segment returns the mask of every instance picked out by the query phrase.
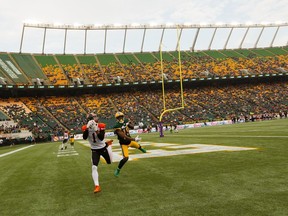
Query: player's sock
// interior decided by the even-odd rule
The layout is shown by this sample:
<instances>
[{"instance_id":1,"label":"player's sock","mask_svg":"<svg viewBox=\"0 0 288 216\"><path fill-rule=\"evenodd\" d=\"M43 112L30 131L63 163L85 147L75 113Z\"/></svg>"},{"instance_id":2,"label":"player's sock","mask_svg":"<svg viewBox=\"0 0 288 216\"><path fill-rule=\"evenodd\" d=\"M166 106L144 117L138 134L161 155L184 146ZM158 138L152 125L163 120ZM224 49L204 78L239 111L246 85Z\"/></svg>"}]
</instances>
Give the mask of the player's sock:
<instances>
[{"instance_id":1,"label":"player's sock","mask_svg":"<svg viewBox=\"0 0 288 216\"><path fill-rule=\"evenodd\" d=\"M94 183L94 185L99 185L98 173L97 166L93 165L92 166L92 176Z\"/></svg>"},{"instance_id":2,"label":"player's sock","mask_svg":"<svg viewBox=\"0 0 288 216\"><path fill-rule=\"evenodd\" d=\"M141 147L140 146L139 150L144 153L148 152L147 151Z\"/></svg>"},{"instance_id":3,"label":"player's sock","mask_svg":"<svg viewBox=\"0 0 288 216\"><path fill-rule=\"evenodd\" d=\"M121 169L117 168L114 173L114 174L117 178L120 174L120 170Z\"/></svg>"}]
</instances>

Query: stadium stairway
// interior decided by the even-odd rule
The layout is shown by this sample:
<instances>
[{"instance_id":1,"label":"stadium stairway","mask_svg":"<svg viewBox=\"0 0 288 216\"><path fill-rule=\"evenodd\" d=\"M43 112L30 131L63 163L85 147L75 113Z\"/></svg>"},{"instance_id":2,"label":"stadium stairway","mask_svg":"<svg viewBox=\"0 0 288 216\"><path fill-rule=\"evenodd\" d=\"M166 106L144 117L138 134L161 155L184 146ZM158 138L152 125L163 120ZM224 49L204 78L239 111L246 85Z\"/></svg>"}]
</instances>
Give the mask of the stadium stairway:
<instances>
[{"instance_id":1,"label":"stadium stairway","mask_svg":"<svg viewBox=\"0 0 288 216\"><path fill-rule=\"evenodd\" d=\"M16 58L13 58L12 54L9 53L8 55L13 62L13 64L17 66L17 67L28 82L29 84L33 83L31 82L31 78L30 80L29 78L24 71L22 67L20 67L19 63L14 59Z\"/></svg>"},{"instance_id":2,"label":"stadium stairway","mask_svg":"<svg viewBox=\"0 0 288 216\"><path fill-rule=\"evenodd\" d=\"M89 83L89 81L88 77L87 77L85 72L84 71L82 66L78 58L77 57L76 55L75 58L78 65L79 66L82 73L84 77L80 77L83 78L84 83Z\"/></svg>"},{"instance_id":3,"label":"stadium stairway","mask_svg":"<svg viewBox=\"0 0 288 216\"><path fill-rule=\"evenodd\" d=\"M50 83L49 79L43 71L41 70L43 74L43 75L45 78L45 82L49 84L51 84L51 81ZM41 68L41 66L33 54L32 57L32 58L35 62L38 67Z\"/></svg>"},{"instance_id":4,"label":"stadium stairway","mask_svg":"<svg viewBox=\"0 0 288 216\"><path fill-rule=\"evenodd\" d=\"M59 67L61 70L61 71L64 75L69 84L71 84L71 80L69 80L65 72L64 71L64 70L60 62L59 63L59 59L55 56L57 55L53 55L55 60L59 66Z\"/></svg>"},{"instance_id":5,"label":"stadium stairway","mask_svg":"<svg viewBox=\"0 0 288 216\"><path fill-rule=\"evenodd\" d=\"M61 126L64 130L68 130L69 132L69 129L58 120L49 110L47 110L45 106L42 106L42 109L45 110L46 113L56 122L57 122L57 124Z\"/></svg>"},{"instance_id":6,"label":"stadium stairway","mask_svg":"<svg viewBox=\"0 0 288 216\"><path fill-rule=\"evenodd\" d=\"M105 75L103 71L103 69L100 61L98 57L96 55L95 57L96 61L104 78L105 78L105 80L108 84L108 79Z\"/></svg>"}]
</instances>

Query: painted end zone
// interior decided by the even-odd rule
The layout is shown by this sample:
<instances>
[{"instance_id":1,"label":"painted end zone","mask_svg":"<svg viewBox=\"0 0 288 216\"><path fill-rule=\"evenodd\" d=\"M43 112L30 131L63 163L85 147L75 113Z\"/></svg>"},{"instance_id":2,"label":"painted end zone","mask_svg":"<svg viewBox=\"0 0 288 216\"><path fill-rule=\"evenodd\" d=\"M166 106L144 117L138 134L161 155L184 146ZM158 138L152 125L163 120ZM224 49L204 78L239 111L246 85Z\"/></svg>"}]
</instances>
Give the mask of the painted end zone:
<instances>
[{"instance_id":1,"label":"painted end zone","mask_svg":"<svg viewBox=\"0 0 288 216\"><path fill-rule=\"evenodd\" d=\"M147 153L143 154L139 150L131 148L130 149L134 153L129 155L129 160L134 160L144 158L161 157L172 156L192 154L206 153L213 152L227 151L228 152L239 151L256 150L256 148L245 147L227 146L218 145L198 144L187 144L183 145L179 144L163 143L141 142L141 146L145 146ZM120 147L114 141L113 148L113 162L119 162L122 158L122 153ZM88 141L81 141L79 142L85 146L90 147ZM153 149L149 150L149 146L153 147Z\"/></svg>"}]
</instances>

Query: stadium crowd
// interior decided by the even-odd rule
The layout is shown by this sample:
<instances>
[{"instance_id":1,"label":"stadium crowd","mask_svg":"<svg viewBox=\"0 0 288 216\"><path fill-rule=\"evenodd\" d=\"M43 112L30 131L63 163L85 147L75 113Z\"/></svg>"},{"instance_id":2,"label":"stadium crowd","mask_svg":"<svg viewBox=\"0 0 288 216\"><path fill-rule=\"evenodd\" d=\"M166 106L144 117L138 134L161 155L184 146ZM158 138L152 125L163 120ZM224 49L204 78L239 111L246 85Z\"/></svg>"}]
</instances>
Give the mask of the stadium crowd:
<instances>
[{"instance_id":1,"label":"stadium crowd","mask_svg":"<svg viewBox=\"0 0 288 216\"><path fill-rule=\"evenodd\" d=\"M73 78L75 79L81 77L86 84L102 84L122 82L151 81L158 81L162 80L161 72L163 68L164 79L178 80L180 76L180 68L178 58L171 61L164 60L161 65L160 59L155 59L155 62L140 62L137 64L132 62L128 64L117 62L113 62L106 65L92 64L84 64L62 65L50 65L42 66L42 70L53 85L66 85L72 82ZM181 62L181 71L184 79L190 79L214 77L222 77L254 75L283 73L288 71L288 55L262 56L261 57L252 55L251 57L239 57L213 58L209 56L193 56L185 58Z\"/></svg>"},{"instance_id":2,"label":"stadium crowd","mask_svg":"<svg viewBox=\"0 0 288 216\"><path fill-rule=\"evenodd\" d=\"M112 127L115 121L114 114L118 111L122 112L131 117L130 121L139 127L151 129L157 125L164 106L169 109L184 107L164 114L162 122L167 125L202 122L229 119L234 123L279 118L287 118L288 90L286 81L260 82L218 85L217 81L213 81L209 86L191 86L184 89L183 102L179 87L170 88L165 91L165 102L161 90L150 89L149 85L142 88L136 88L131 92L114 92L87 94L75 96L63 96L16 97L0 99L0 113L3 118L0 125L0 134L18 133L24 131L31 131L36 140L46 140L63 135L63 131L72 130L76 133L81 131L81 127L85 121L86 114L92 112L97 113L101 121L106 123L108 129ZM230 57L226 56L214 58L204 52L192 54L182 52L181 67L178 59L170 53L166 53L166 58L161 62L157 53L150 53L150 61L138 59L125 64L119 60L101 65L99 60L94 63L83 63L59 64L51 65L47 64L40 67L51 85L68 85L80 78L86 84L105 84L146 81L179 80L181 70L183 79L189 79L256 75L265 74L288 73L288 55L281 54L265 56L257 55L252 52L247 56L240 52L236 56ZM13 122L8 124L7 119ZM171 60L167 60L169 56Z\"/></svg>"},{"instance_id":3,"label":"stadium crowd","mask_svg":"<svg viewBox=\"0 0 288 216\"><path fill-rule=\"evenodd\" d=\"M113 125L115 112L120 111L131 117L131 121L136 125L146 128L157 125L159 117L163 111L163 96L161 91L151 90L148 87L142 90L137 90L130 92L99 94L90 94L79 96L46 96L35 98L31 97L0 99L0 109L16 123L12 129L0 127L0 133L5 133L9 131L22 130L28 130L32 132L37 139L51 139L51 136L62 136L64 129L80 132L87 113L95 112L100 116L100 120L106 123L108 129ZM163 115L162 122L166 124L173 122L177 124L202 122L219 120L230 119L235 123L240 122L253 121L280 118L287 118L288 98L284 96L288 94L287 82L277 82L273 83L268 83L229 85L188 88L184 90L184 109L176 110ZM167 89L165 96L166 109L170 109L182 106L181 101L181 97L179 89Z\"/></svg>"}]
</instances>

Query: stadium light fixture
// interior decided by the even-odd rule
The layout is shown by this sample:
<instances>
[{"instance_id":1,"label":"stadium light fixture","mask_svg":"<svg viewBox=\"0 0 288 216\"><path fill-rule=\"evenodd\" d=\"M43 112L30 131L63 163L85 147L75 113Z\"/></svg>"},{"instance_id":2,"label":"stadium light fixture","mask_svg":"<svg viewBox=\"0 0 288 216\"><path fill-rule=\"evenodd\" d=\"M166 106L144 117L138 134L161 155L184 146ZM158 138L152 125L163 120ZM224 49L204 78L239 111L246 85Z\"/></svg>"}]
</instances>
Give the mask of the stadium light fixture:
<instances>
[{"instance_id":1,"label":"stadium light fixture","mask_svg":"<svg viewBox=\"0 0 288 216\"><path fill-rule=\"evenodd\" d=\"M57 27L59 26L63 26L63 24L58 22L52 24Z\"/></svg>"},{"instance_id":2,"label":"stadium light fixture","mask_svg":"<svg viewBox=\"0 0 288 216\"><path fill-rule=\"evenodd\" d=\"M239 25L239 23L237 22L232 22L229 24L234 25Z\"/></svg>"},{"instance_id":3,"label":"stadium light fixture","mask_svg":"<svg viewBox=\"0 0 288 216\"><path fill-rule=\"evenodd\" d=\"M254 22L248 21L244 24L249 27L249 26L253 26L254 24L252 23Z\"/></svg>"},{"instance_id":4,"label":"stadium light fixture","mask_svg":"<svg viewBox=\"0 0 288 216\"><path fill-rule=\"evenodd\" d=\"M102 28L104 26L101 24L95 23L97 24L92 25L96 28Z\"/></svg>"},{"instance_id":5,"label":"stadium light fixture","mask_svg":"<svg viewBox=\"0 0 288 216\"><path fill-rule=\"evenodd\" d=\"M41 22L34 20L24 20L23 23L25 24L32 25L36 25L41 24Z\"/></svg>"},{"instance_id":6,"label":"stadium light fixture","mask_svg":"<svg viewBox=\"0 0 288 216\"><path fill-rule=\"evenodd\" d=\"M181 30L186 29L196 29L195 36L192 43L191 50L195 51L197 48L195 50L195 45L198 41L198 35L201 30L207 28L218 29L231 28L230 32L224 47L225 49L230 40L230 37L235 27L236 28L250 29L253 28L262 28L261 32L266 28L275 27L277 28L277 32L275 33L271 43L272 47L277 34L280 27L288 27L288 22L276 21L278 22L270 23L264 22L256 24L251 22L241 23L234 22L227 24L220 22L213 24L207 24L206 22L202 22L199 24L193 24L189 23L179 24L170 23L162 24L158 24L154 22L147 24L132 23L132 24L125 25L117 23L113 24L99 24L85 25L77 23L73 24L49 23L41 23L37 21L33 20L25 20L24 22L21 39L20 46L20 54L22 51L22 46L24 34L26 28L45 28L44 32L43 41L42 53L44 53L45 47L46 29L61 30L61 29L66 31L75 30L84 30L86 35L89 30L98 30L105 31L105 38L108 31L113 30L125 30L125 36L129 29L143 30L141 47L140 51L143 52L143 48L146 41L146 30L155 29L159 29L163 31L163 33L165 29L173 29L175 30L180 28ZM262 34L260 32L260 35L256 40L255 46L257 47L258 41ZM84 53L86 53L86 36L85 37L84 48ZM104 39L105 43L104 47L104 53L106 53L106 39ZM126 39L126 35L124 41L122 47L125 47ZM213 37L219 33L214 30ZM66 37L64 40L66 44Z\"/></svg>"},{"instance_id":7,"label":"stadium light fixture","mask_svg":"<svg viewBox=\"0 0 288 216\"><path fill-rule=\"evenodd\" d=\"M277 25L286 23L280 20L279 20L274 23Z\"/></svg>"},{"instance_id":8,"label":"stadium light fixture","mask_svg":"<svg viewBox=\"0 0 288 216\"><path fill-rule=\"evenodd\" d=\"M266 21L261 22L262 25L269 25L270 23Z\"/></svg>"},{"instance_id":9,"label":"stadium light fixture","mask_svg":"<svg viewBox=\"0 0 288 216\"><path fill-rule=\"evenodd\" d=\"M132 23L131 26L134 27L139 27L141 25L138 23Z\"/></svg>"},{"instance_id":10,"label":"stadium light fixture","mask_svg":"<svg viewBox=\"0 0 288 216\"><path fill-rule=\"evenodd\" d=\"M152 22L151 23L150 22L148 26L153 27L159 26L157 25L159 24Z\"/></svg>"},{"instance_id":11,"label":"stadium light fixture","mask_svg":"<svg viewBox=\"0 0 288 216\"><path fill-rule=\"evenodd\" d=\"M192 25L192 23L190 23L186 22L187 23L183 23L185 24L183 25L187 27Z\"/></svg>"},{"instance_id":12,"label":"stadium light fixture","mask_svg":"<svg viewBox=\"0 0 288 216\"><path fill-rule=\"evenodd\" d=\"M85 25L77 23L73 25L69 24L53 24L49 23L44 24L34 21L33 21L28 23L28 22L24 23L24 27L39 28L67 29L70 30L74 29L81 30L90 30L117 29L127 29L131 28L136 29L134 28L141 29L160 29L168 27L172 29L181 28L228 28L239 27L243 28L252 27L269 27L288 26L288 23L282 22L277 22L278 24L274 23L270 23L264 22L260 24L255 24L251 22L247 22L244 24L237 24L235 23L231 24L227 24L220 22L213 24L202 23L198 24L175 24L171 23L163 24L152 23L148 24L142 24L144 25L139 24L123 25L118 23L114 24L110 24L102 25L98 24L90 25Z\"/></svg>"},{"instance_id":13,"label":"stadium light fixture","mask_svg":"<svg viewBox=\"0 0 288 216\"><path fill-rule=\"evenodd\" d=\"M78 28L78 27L82 26L82 24L76 23L74 23L73 26Z\"/></svg>"},{"instance_id":14,"label":"stadium light fixture","mask_svg":"<svg viewBox=\"0 0 288 216\"><path fill-rule=\"evenodd\" d=\"M200 23L201 28L202 27L204 27L208 26L208 24L204 22Z\"/></svg>"},{"instance_id":15,"label":"stadium light fixture","mask_svg":"<svg viewBox=\"0 0 288 216\"><path fill-rule=\"evenodd\" d=\"M117 27L122 27L123 25L119 23L115 23L113 24L112 25L112 26Z\"/></svg>"},{"instance_id":16,"label":"stadium light fixture","mask_svg":"<svg viewBox=\"0 0 288 216\"><path fill-rule=\"evenodd\" d=\"M166 23L165 26L167 27L171 27L176 25L173 23Z\"/></svg>"},{"instance_id":17,"label":"stadium light fixture","mask_svg":"<svg viewBox=\"0 0 288 216\"><path fill-rule=\"evenodd\" d=\"M220 22L218 22L214 25L219 26L224 26L224 23Z\"/></svg>"}]
</instances>

